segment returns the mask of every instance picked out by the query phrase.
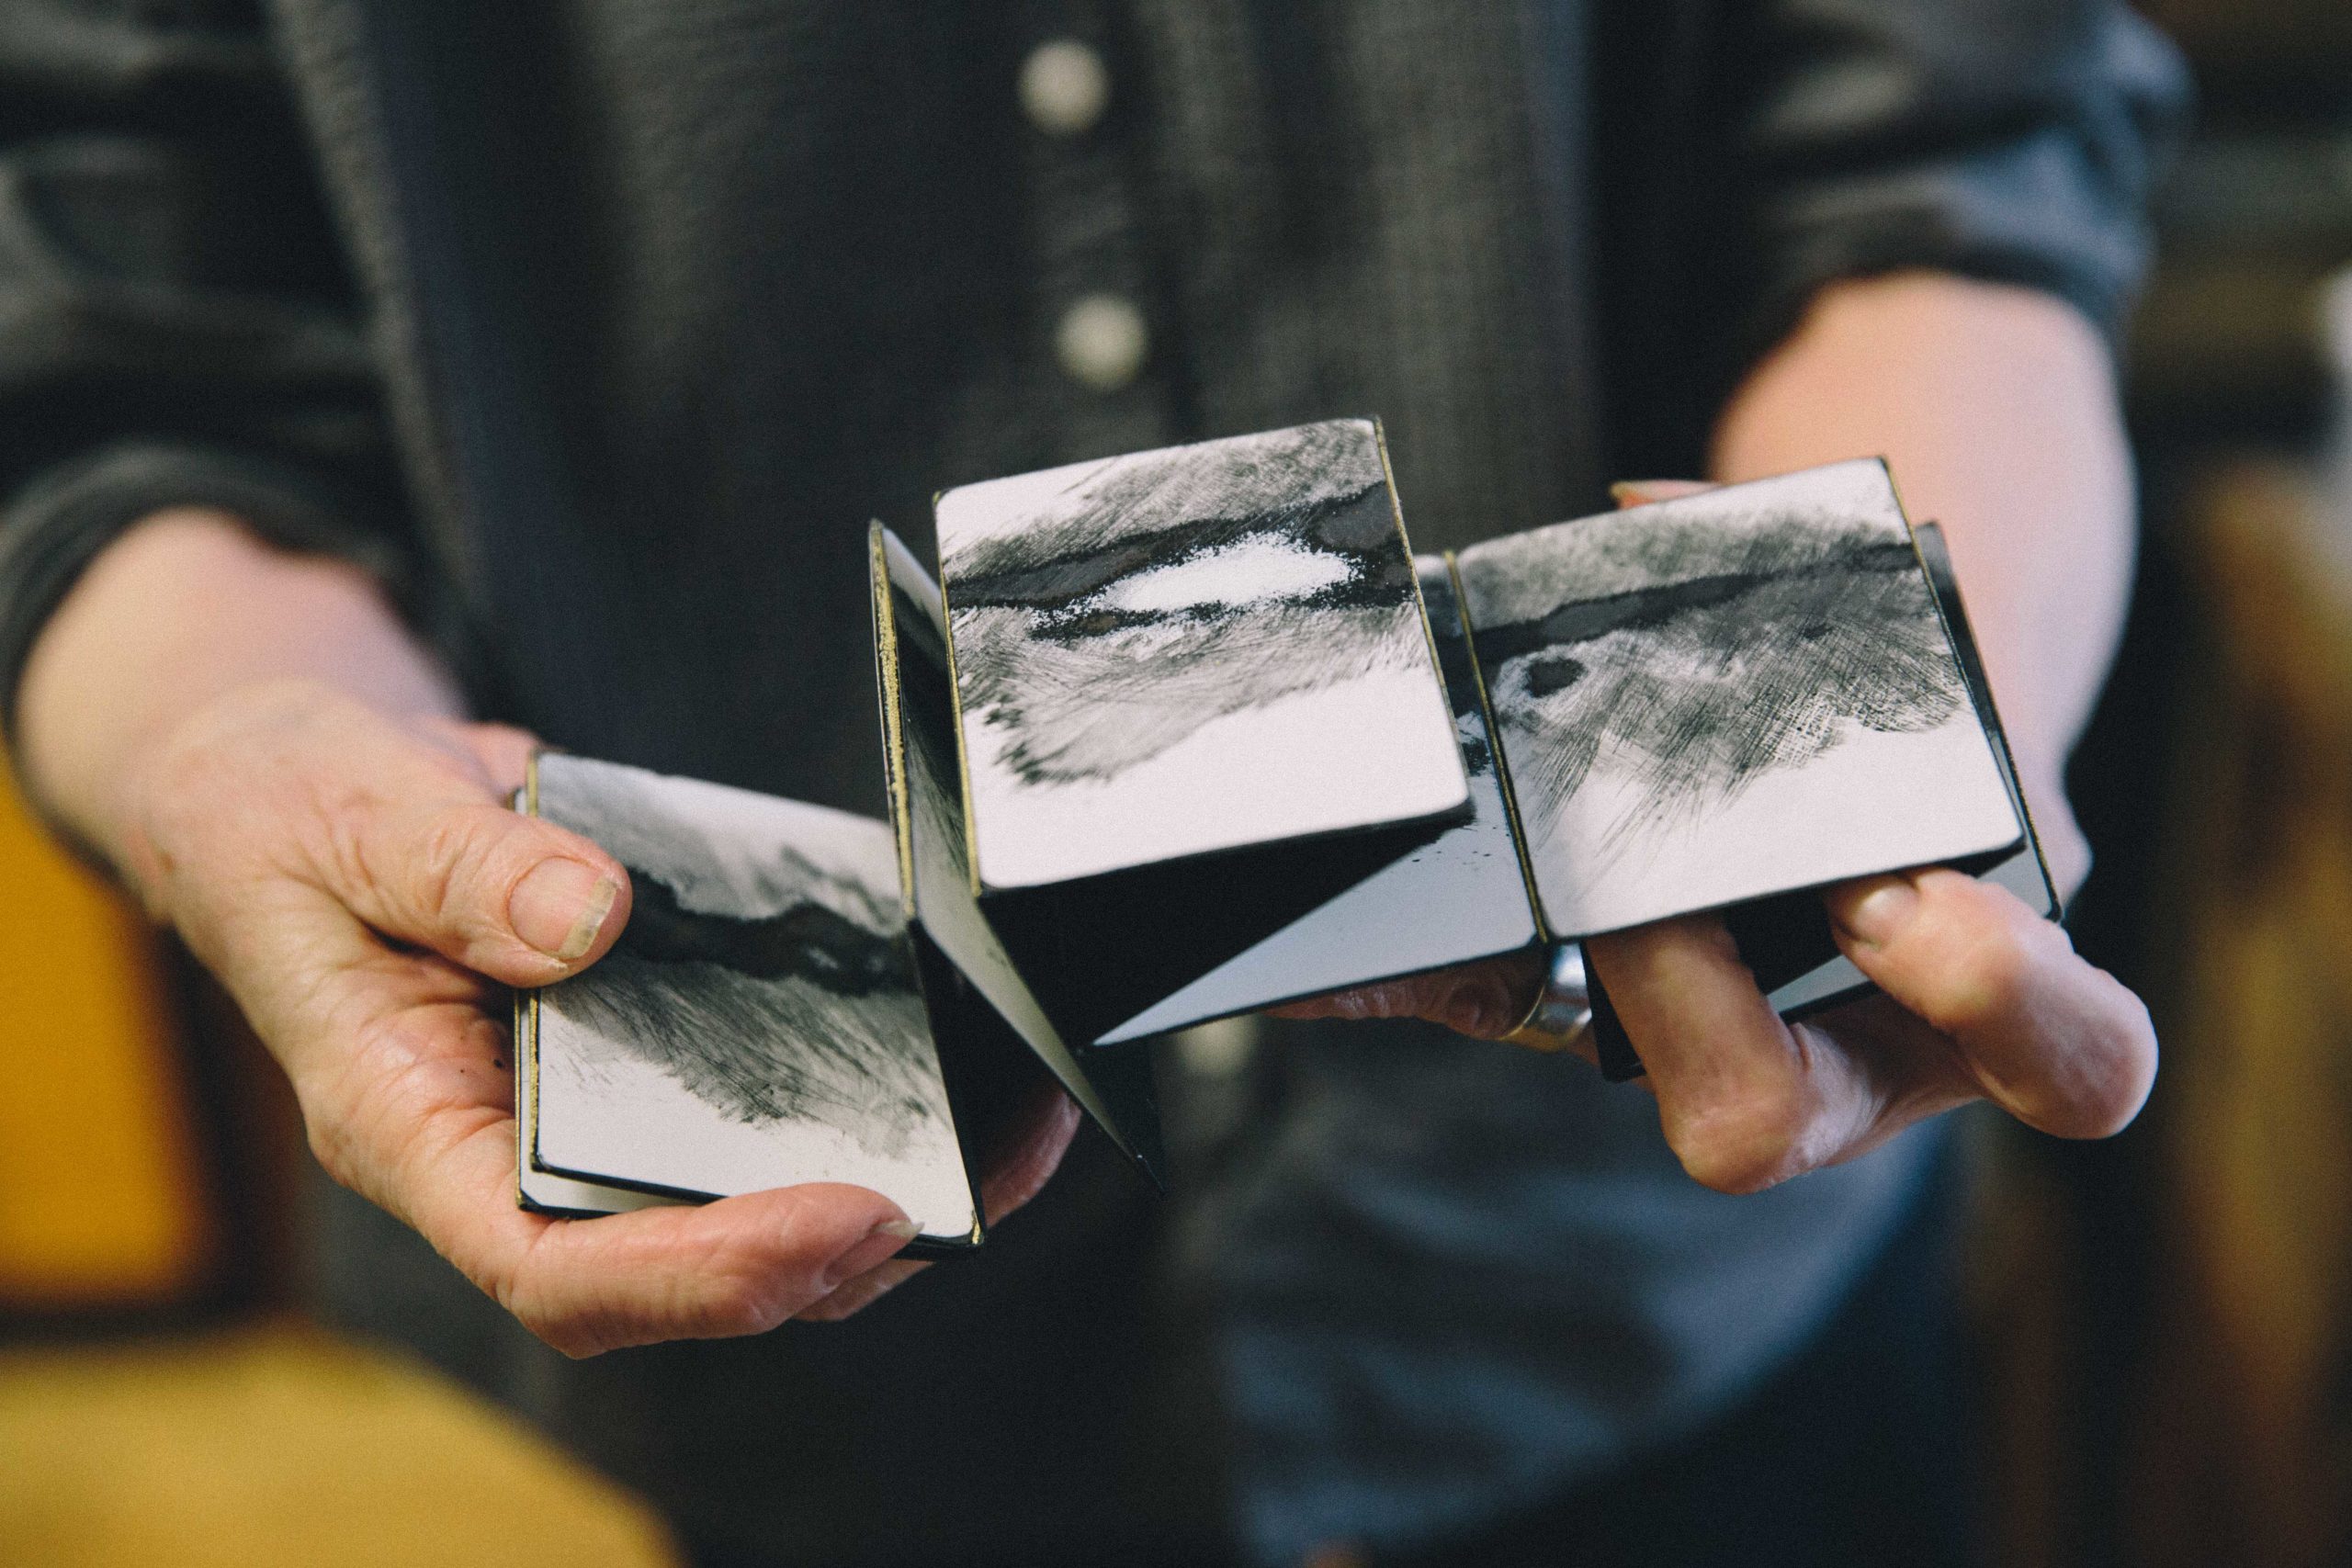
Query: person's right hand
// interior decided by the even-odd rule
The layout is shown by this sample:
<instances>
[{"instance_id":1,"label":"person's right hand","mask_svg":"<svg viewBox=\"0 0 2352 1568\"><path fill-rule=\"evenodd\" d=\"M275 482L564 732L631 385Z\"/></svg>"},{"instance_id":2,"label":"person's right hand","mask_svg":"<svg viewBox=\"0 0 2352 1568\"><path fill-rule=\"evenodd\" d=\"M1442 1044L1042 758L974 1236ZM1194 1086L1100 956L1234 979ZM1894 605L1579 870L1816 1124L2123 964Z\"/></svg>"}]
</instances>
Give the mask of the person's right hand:
<instances>
[{"instance_id":1,"label":"person's right hand","mask_svg":"<svg viewBox=\"0 0 2352 1568\"><path fill-rule=\"evenodd\" d=\"M534 741L519 730L436 719L392 720L321 683L275 680L218 695L148 746L121 780L121 861L137 891L225 985L292 1081L313 1152L333 1177L400 1217L540 1337L572 1356L658 1340L759 1333L797 1314L834 1316L863 1304L911 1268L888 1262L915 1229L881 1194L848 1185L815 1184L583 1221L552 1219L518 1209L505 987L537 987L577 973L608 950L629 914L629 886L623 867L588 840L506 808ZM1074 1108L1056 1095L982 1190L990 1215L1019 1206L1050 1176L1076 1125Z\"/></svg>"}]
</instances>

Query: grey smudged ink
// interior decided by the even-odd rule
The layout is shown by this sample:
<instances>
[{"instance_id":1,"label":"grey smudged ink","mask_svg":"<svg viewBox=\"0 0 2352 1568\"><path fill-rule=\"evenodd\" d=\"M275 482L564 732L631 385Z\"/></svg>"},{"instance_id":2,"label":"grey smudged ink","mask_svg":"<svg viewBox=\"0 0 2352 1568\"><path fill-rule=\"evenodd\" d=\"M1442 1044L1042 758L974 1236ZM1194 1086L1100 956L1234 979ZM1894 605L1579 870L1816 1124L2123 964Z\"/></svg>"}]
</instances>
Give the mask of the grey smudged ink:
<instances>
[{"instance_id":1,"label":"grey smudged ink","mask_svg":"<svg viewBox=\"0 0 2352 1568\"><path fill-rule=\"evenodd\" d=\"M726 1118L755 1126L806 1120L837 1128L875 1156L900 1157L927 1123L946 1123L949 1114L901 931L896 890L829 871L786 844L749 852L704 831L663 799L659 778L594 764L542 765L541 814L605 844L630 869L633 914L614 951L584 974L542 993L542 1006L580 1027L566 1033L592 1074L597 1053L618 1052L658 1067Z\"/></svg>"},{"instance_id":2,"label":"grey smudged ink","mask_svg":"<svg viewBox=\"0 0 2352 1568\"><path fill-rule=\"evenodd\" d=\"M1725 807L1766 773L1804 766L1833 751L1855 728L1892 734L1923 734L1951 722L1968 700L1912 547L1898 525L1802 505L1689 517L1657 514L1596 518L1541 532L1539 548L1513 540L1463 555L1460 567L1479 621L1476 637L1517 791L1537 821L1553 821L1602 762L1633 777L1635 801L1597 847L1604 852Z\"/></svg>"},{"instance_id":3,"label":"grey smudged ink","mask_svg":"<svg viewBox=\"0 0 2352 1568\"><path fill-rule=\"evenodd\" d=\"M1413 572L1397 531L1375 437L1363 422L1337 422L1110 460L1072 469L1069 483L1015 531L942 543L963 705L1008 737L1000 760L1026 785L1110 779L1177 744L1216 718L1429 659L1417 626L1404 615L1413 602Z\"/></svg>"}]
</instances>

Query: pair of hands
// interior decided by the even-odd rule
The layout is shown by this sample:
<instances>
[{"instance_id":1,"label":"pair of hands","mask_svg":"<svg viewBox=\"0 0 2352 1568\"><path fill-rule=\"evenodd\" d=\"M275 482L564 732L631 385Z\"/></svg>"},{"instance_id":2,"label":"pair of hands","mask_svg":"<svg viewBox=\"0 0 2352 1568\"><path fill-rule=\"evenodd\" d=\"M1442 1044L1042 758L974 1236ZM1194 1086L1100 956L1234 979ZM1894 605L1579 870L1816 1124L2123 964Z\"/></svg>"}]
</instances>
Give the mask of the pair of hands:
<instances>
[{"instance_id":1,"label":"pair of hands","mask_svg":"<svg viewBox=\"0 0 2352 1568\"><path fill-rule=\"evenodd\" d=\"M2065 1138L2103 1138L2131 1122L2152 1088L2158 1049L2144 1005L2119 981L2078 957L2064 931L2006 891L1951 870L1934 869L1857 879L1824 892L1838 948L1882 993L1792 1025L1773 1013L1719 916L1693 915L1591 939L1586 952L1641 1057L1668 1144L1694 1179L1725 1192L1748 1193L1871 1151L1911 1124L1977 1099L1988 1100L2030 1126ZM1508 959L1389 982L1276 1010L1295 1018L1419 1017L1480 1038L1502 1035L1521 1021L1543 976L1535 962ZM2088 857L2063 800L2042 800L2037 823L2064 883L2077 882ZM1640 505L1710 488L1684 480L1617 485L1620 505Z\"/></svg>"},{"instance_id":2,"label":"pair of hands","mask_svg":"<svg viewBox=\"0 0 2352 1568\"><path fill-rule=\"evenodd\" d=\"M627 873L593 842L506 808L533 742L518 730L430 718L397 720L324 684L273 680L230 688L146 743L120 778L119 862L140 894L225 984L292 1080L315 1155L336 1179L402 1219L541 1338L575 1356L637 1343L762 1332L791 1317L846 1316L916 1269L896 1256L912 1228L890 1201L864 1189L820 1183L579 1223L517 1210L505 987L541 986L579 972L608 951L629 914ZM1750 1190L1869 1151L1914 1122L1977 1097L2060 1135L2101 1136L2131 1120L2153 1079L2156 1043L2136 998L2075 955L2064 933L2005 893L1946 871L1855 882L1826 895L1841 948L1884 994L1791 1027L1771 1013L1718 919L1695 916L1594 940L1589 953L1644 1059L1668 1140L1695 1179L1725 1190ZM1369 987L1283 1010L1311 1017L1419 1016L1485 1036L1515 1025L1538 978L1532 964L1503 961ZM1075 1107L1052 1096L983 1179L983 1201L992 1219L1020 1206L1048 1179L1076 1130ZM2045 837L2071 843L2074 830L2043 803Z\"/></svg>"}]
</instances>

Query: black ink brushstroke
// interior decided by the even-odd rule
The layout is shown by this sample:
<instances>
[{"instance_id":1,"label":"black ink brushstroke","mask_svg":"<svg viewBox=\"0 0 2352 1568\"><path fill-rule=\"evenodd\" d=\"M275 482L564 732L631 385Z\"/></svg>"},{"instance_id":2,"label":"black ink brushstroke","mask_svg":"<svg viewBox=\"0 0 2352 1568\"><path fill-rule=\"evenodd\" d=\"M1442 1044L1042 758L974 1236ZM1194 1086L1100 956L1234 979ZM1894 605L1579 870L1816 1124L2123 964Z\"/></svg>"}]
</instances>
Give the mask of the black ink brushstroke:
<instances>
[{"instance_id":1,"label":"black ink brushstroke","mask_svg":"<svg viewBox=\"0 0 2352 1568\"><path fill-rule=\"evenodd\" d=\"M1852 726L1886 733L1925 733L1947 723L1968 700L1910 545L1818 516L1795 513L1747 525L1712 551L1692 533L1682 577L1619 592L1557 604L1542 615L1477 630L1517 786L1541 820L1556 820L1606 750L1614 765L1632 769L1638 804L1611 829L1609 843L1658 831L1728 804L1765 773L1810 762L1832 750ZM1760 569L1721 570L1734 562Z\"/></svg>"},{"instance_id":2,"label":"black ink brushstroke","mask_svg":"<svg viewBox=\"0 0 2352 1568\"><path fill-rule=\"evenodd\" d=\"M634 895L630 917L614 951L652 963L707 963L761 980L792 975L840 997L862 997L907 986L906 964L899 942L818 903L803 902L773 915L751 919L701 913L683 908L669 886L641 871L631 871Z\"/></svg>"},{"instance_id":3,"label":"black ink brushstroke","mask_svg":"<svg viewBox=\"0 0 2352 1568\"><path fill-rule=\"evenodd\" d=\"M1487 658L1498 663L1530 652L1572 646L1620 629L1637 630L1662 626L1679 615L1734 602L1765 582L1782 578L1816 576L1826 569L1853 572L1918 572L1916 554L1906 542L1871 542L1840 555L1832 562L1811 561L1781 569L1713 573L1565 604L1539 619L1480 628L1480 648ZM1826 623L1818 623L1808 628L1815 638L1822 634Z\"/></svg>"},{"instance_id":4,"label":"black ink brushstroke","mask_svg":"<svg viewBox=\"0 0 2352 1568\"><path fill-rule=\"evenodd\" d=\"M548 992L541 1002L587 1032L578 1048L592 1061L595 1041L668 1073L698 1100L735 1121L754 1126L809 1121L831 1127L879 1157L904 1154L920 1127L947 1116L935 1063L924 1048L922 1004L910 986L851 999L796 975L763 978L699 959L652 961L616 950L582 975Z\"/></svg>"},{"instance_id":5,"label":"black ink brushstroke","mask_svg":"<svg viewBox=\"0 0 2352 1568\"><path fill-rule=\"evenodd\" d=\"M1038 636L1003 610L956 611L959 670L974 671L965 682L966 708L1012 737L998 756L1027 784L1108 781L1163 752L1217 719L1360 679L1382 668L1427 667L1426 645L1415 628L1400 626L1395 608L1335 608L1303 602L1251 604L1247 615L1161 615L1069 638ZM990 657L967 659L967 649L986 649Z\"/></svg>"},{"instance_id":6,"label":"black ink brushstroke","mask_svg":"<svg viewBox=\"0 0 2352 1568\"><path fill-rule=\"evenodd\" d=\"M1023 600L1078 596L1136 568L1127 547L1153 548L1152 540L1204 525L1311 523L1329 547L1342 550L1374 549L1394 531L1391 518L1358 512L1347 503L1386 484L1372 429L1359 421L1333 421L1274 433L1125 456L1082 467L1062 494L1024 518L1018 531L944 543L943 571L956 602L967 598L966 586L994 579Z\"/></svg>"},{"instance_id":7,"label":"black ink brushstroke","mask_svg":"<svg viewBox=\"0 0 2352 1568\"><path fill-rule=\"evenodd\" d=\"M1368 430L1356 432L1356 446L1322 460L1355 468L1340 483L1330 474L1272 462L1249 441L1209 457L1199 448L1132 459L1143 476L1134 487L1102 482L1085 511L957 550L947 562L957 666L966 709L1012 735L1001 756L1025 784L1107 780L1173 746L1217 718L1360 678L1384 663L1428 657L1420 637L1401 636L1401 613L1414 604L1414 576ZM1118 583L1260 541L1340 563L1335 581L1316 589L1235 602L1216 597L1156 610L1111 604ZM1169 503L1163 491L1180 486L1184 506ZM1138 526L1138 509L1148 509L1152 526Z\"/></svg>"},{"instance_id":8,"label":"black ink brushstroke","mask_svg":"<svg viewBox=\"0 0 2352 1568\"><path fill-rule=\"evenodd\" d=\"M1034 635L1068 640L1168 619L1209 620L1230 610L1221 600L1155 612L1089 606L1125 580L1148 572L1181 568L1238 547L1264 542L1330 559L1343 568L1344 575L1327 587L1285 596L1284 603L1306 607L1341 608L1399 604L1407 596L1413 573L1392 536L1361 546L1346 543L1366 513L1386 517L1385 490L1358 491L1327 507L1303 508L1295 513L1204 520L1150 536L1125 539L1095 551L956 580L957 607L1020 606L1037 615Z\"/></svg>"},{"instance_id":9,"label":"black ink brushstroke","mask_svg":"<svg viewBox=\"0 0 2352 1568\"><path fill-rule=\"evenodd\" d=\"M878 1157L899 1157L923 1126L949 1116L894 897L854 875L830 871L784 843L753 860L731 863L728 844L666 804L659 779L594 765L542 763L541 811L551 818L590 833L622 820L643 852L627 857L680 866L699 904L751 897L763 913L730 913L685 904L679 885L639 863L631 864L632 914L612 953L582 975L541 992L541 1005L582 1031L570 1043L591 1075L599 1054L616 1053L662 1070L718 1113L752 1126L810 1121L833 1128Z\"/></svg>"}]
</instances>

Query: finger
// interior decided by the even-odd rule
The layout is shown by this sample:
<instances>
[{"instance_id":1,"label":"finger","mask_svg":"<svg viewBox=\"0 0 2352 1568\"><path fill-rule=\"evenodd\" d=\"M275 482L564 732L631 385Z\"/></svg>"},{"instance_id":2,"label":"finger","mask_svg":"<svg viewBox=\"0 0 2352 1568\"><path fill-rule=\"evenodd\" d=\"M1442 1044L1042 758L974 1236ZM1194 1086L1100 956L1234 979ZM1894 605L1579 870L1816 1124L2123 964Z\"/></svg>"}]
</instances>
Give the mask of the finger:
<instances>
[{"instance_id":1,"label":"finger","mask_svg":"<svg viewBox=\"0 0 2352 1568\"><path fill-rule=\"evenodd\" d=\"M1617 505L1623 509L1685 497L1703 492L1716 487L1707 482L1681 479L1647 479L1644 480L1621 480L1610 485L1610 494Z\"/></svg>"},{"instance_id":2,"label":"finger","mask_svg":"<svg viewBox=\"0 0 2352 1568\"><path fill-rule=\"evenodd\" d=\"M425 947L481 974L517 987L542 986L584 968L609 949L628 918L628 876L618 862L585 838L487 800L375 797L345 805L335 817L327 852L311 856L311 868L322 886L374 929L398 941Z\"/></svg>"},{"instance_id":3,"label":"finger","mask_svg":"<svg viewBox=\"0 0 2352 1568\"><path fill-rule=\"evenodd\" d=\"M1692 1179L1718 1190L1750 1193L1849 1156L1873 1140L1882 1113L1905 1086L1875 1073L1819 1028L1788 1025L1772 1011L1720 919L1700 914L1589 940L1588 953L1647 1071L1668 1142Z\"/></svg>"},{"instance_id":4,"label":"finger","mask_svg":"<svg viewBox=\"0 0 2352 1568\"><path fill-rule=\"evenodd\" d=\"M1027 1202L1047 1182L1071 1142L1080 1122L1079 1107L1056 1085L1045 1085L1034 1099L1024 1120L1012 1140L1009 1151L996 1159L981 1186L982 1209L992 1224ZM797 1315L805 1321L835 1322L852 1316L930 1266L927 1262L895 1258L846 1282Z\"/></svg>"},{"instance_id":5,"label":"finger","mask_svg":"<svg viewBox=\"0 0 2352 1568\"><path fill-rule=\"evenodd\" d=\"M502 799L525 787L530 759L543 745L532 732L506 725L428 718L418 721L419 727L438 743L474 765L487 783Z\"/></svg>"},{"instance_id":6,"label":"finger","mask_svg":"<svg viewBox=\"0 0 2352 1568\"><path fill-rule=\"evenodd\" d=\"M870 1190L840 1184L813 1183L729 1198L701 1206L650 1209L584 1221L527 1214L514 1204L514 1153L512 1120L444 1121L455 1136L431 1139L398 1163L391 1207L519 1320L553 1347L575 1358L630 1345L762 1333L813 1306L895 1257L920 1228L888 1200Z\"/></svg>"},{"instance_id":7,"label":"finger","mask_svg":"<svg viewBox=\"0 0 2352 1568\"><path fill-rule=\"evenodd\" d=\"M810 1309L882 1267L911 1240L918 1227L875 1191L834 1184L808 1184L728 1199L704 1206L647 1210L588 1221L545 1221L510 1270L502 1303L556 1348L576 1357L629 1345L763 1333Z\"/></svg>"},{"instance_id":8,"label":"finger","mask_svg":"<svg viewBox=\"0 0 2352 1568\"><path fill-rule=\"evenodd\" d=\"M800 1321L830 1323L842 1321L871 1305L876 1301L930 1267L928 1262L894 1258L851 1280L796 1315Z\"/></svg>"},{"instance_id":9,"label":"finger","mask_svg":"<svg viewBox=\"0 0 2352 1568\"><path fill-rule=\"evenodd\" d=\"M1337 1019L1355 1021L1416 1017L1476 1038L1495 1039L1511 1032L1527 1015L1544 975L1545 954L1527 952L1392 979L1268 1009L1272 1016L1293 1019Z\"/></svg>"},{"instance_id":10,"label":"finger","mask_svg":"<svg viewBox=\"0 0 2352 1568\"><path fill-rule=\"evenodd\" d=\"M2028 1124L2063 1137L2102 1137L2122 1129L2136 1115L2153 1086L2158 1046L2145 1007L2130 990L2075 954L2065 932L2006 891L1948 869L1862 879L1831 890L1826 899L1840 949L1887 996L1956 1043L1961 1062L1984 1094Z\"/></svg>"},{"instance_id":11,"label":"finger","mask_svg":"<svg viewBox=\"0 0 2352 1568\"><path fill-rule=\"evenodd\" d=\"M880 1193L844 1184L812 1184L730 1198L704 1206L654 1209L586 1221L553 1220L515 1205L515 1146L506 1031L483 1011L485 983L443 959L387 952L346 915L312 931L311 945L333 951L336 978L332 986L303 988L311 1000L277 1021L308 1036L334 1039L334 1049L284 1052L316 1155L330 1174L416 1229L469 1277L548 1343L572 1356L660 1340L757 1333L775 1325L892 1258L919 1228Z\"/></svg>"},{"instance_id":12,"label":"finger","mask_svg":"<svg viewBox=\"0 0 2352 1568\"><path fill-rule=\"evenodd\" d=\"M1080 1126L1079 1106L1057 1085L1043 1085L1005 1151L994 1159L981 1182L982 1209L990 1224L1001 1220L1034 1198L1057 1168Z\"/></svg>"}]
</instances>

